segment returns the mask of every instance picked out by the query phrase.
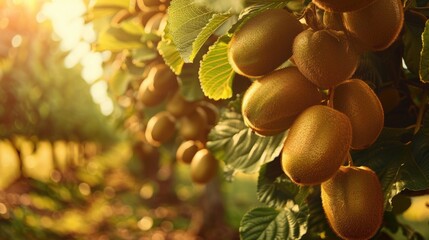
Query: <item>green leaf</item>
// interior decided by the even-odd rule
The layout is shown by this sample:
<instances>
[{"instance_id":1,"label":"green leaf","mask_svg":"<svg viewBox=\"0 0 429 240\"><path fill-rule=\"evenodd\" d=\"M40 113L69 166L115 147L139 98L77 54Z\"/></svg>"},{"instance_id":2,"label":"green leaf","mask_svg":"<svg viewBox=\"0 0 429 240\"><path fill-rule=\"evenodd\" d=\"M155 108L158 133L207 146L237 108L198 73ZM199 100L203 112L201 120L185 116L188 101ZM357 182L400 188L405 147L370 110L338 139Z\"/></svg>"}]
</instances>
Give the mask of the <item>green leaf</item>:
<instances>
[{"instance_id":1,"label":"green leaf","mask_svg":"<svg viewBox=\"0 0 429 240\"><path fill-rule=\"evenodd\" d=\"M235 74L233 70L228 61L228 56L227 52L228 44L230 37L224 36L217 41L214 45L210 47L208 52L203 58L199 72L200 83L203 91L205 95L209 98L216 100L222 99L226 99L232 97L232 83L234 75Z\"/></svg>"},{"instance_id":2,"label":"green leaf","mask_svg":"<svg viewBox=\"0 0 429 240\"><path fill-rule=\"evenodd\" d=\"M422 19L413 16L412 14L406 14L404 24L404 33L402 37L404 45L404 60L406 64L408 69L413 73L418 74L419 69L420 65L420 53L422 49L422 38L421 38L425 25L426 24L420 20Z\"/></svg>"},{"instance_id":3,"label":"green leaf","mask_svg":"<svg viewBox=\"0 0 429 240\"><path fill-rule=\"evenodd\" d=\"M281 207L286 205L288 201L293 201L300 204L305 200L309 193L310 188L308 187L299 186L292 182L284 173L282 169L281 162L280 158L276 158L275 160L262 166L259 175L258 179L257 194L259 201L266 204L270 207Z\"/></svg>"},{"instance_id":4,"label":"green leaf","mask_svg":"<svg viewBox=\"0 0 429 240\"><path fill-rule=\"evenodd\" d=\"M425 27L424 31L422 35L422 50L420 56L420 67L419 72L420 80L423 82L429 82L429 21L427 21L425 25Z\"/></svg>"},{"instance_id":5,"label":"green leaf","mask_svg":"<svg viewBox=\"0 0 429 240\"><path fill-rule=\"evenodd\" d=\"M308 209L304 208L300 210L297 204L294 210L289 209L279 210L271 208L256 208L249 211L243 216L239 230L240 232L241 239L246 240L268 240L291 239L298 239L306 233L308 216Z\"/></svg>"},{"instance_id":6,"label":"green leaf","mask_svg":"<svg viewBox=\"0 0 429 240\"><path fill-rule=\"evenodd\" d=\"M320 191L320 185L316 185L312 190L313 190L307 198L307 203L309 211L308 224L308 229L306 234L301 238L304 240L329 239L340 239L331 229L326 217L324 210L322 206Z\"/></svg>"},{"instance_id":7,"label":"green leaf","mask_svg":"<svg viewBox=\"0 0 429 240\"><path fill-rule=\"evenodd\" d=\"M188 101L195 101L200 100L204 98L204 94L201 89L198 77L198 74L199 64L193 63L191 64L187 63L189 64L185 64L180 75L178 77L180 88L181 95Z\"/></svg>"},{"instance_id":8,"label":"green leaf","mask_svg":"<svg viewBox=\"0 0 429 240\"><path fill-rule=\"evenodd\" d=\"M177 48L172 40L171 34L170 34L168 29L168 25L167 25L164 31L164 35L163 35L161 40L158 44L157 48L165 63L171 68L173 72L177 75L181 74L182 68L184 64L184 62L180 55L180 54L177 49Z\"/></svg>"},{"instance_id":9,"label":"green leaf","mask_svg":"<svg viewBox=\"0 0 429 240\"><path fill-rule=\"evenodd\" d=\"M113 93L116 96L120 96L124 94L131 80L131 76L128 72L121 70L117 70L109 80L109 88Z\"/></svg>"},{"instance_id":10,"label":"green leaf","mask_svg":"<svg viewBox=\"0 0 429 240\"><path fill-rule=\"evenodd\" d=\"M279 134L275 136L267 137L260 136L256 134L244 124L241 113L233 109L227 109L222 114L219 123L210 131L208 138L207 146L216 157L216 158L225 162L225 171L231 174L230 178L235 171L239 171L247 173L253 173L258 171L262 165L271 161L278 156L282 149L282 146L286 136L286 134Z\"/></svg>"},{"instance_id":11,"label":"green leaf","mask_svg":"<svg viewBox=\"0 0 429 240\"><path fill-rule=\"evenodd\" d=\"M180 54L185 62L192 62L198 52L206 41L216 30L220 26L232 15L228 13L222 14L214 13L203 6L198 4L194 1L184 0L176 0L171 2L168 12L169 16L168 23L172 38Z\"/></svg>"},{"instance_id":12,"label":"green leaf","mask_svg":"<svg viewBox=\"0 0 429 240\"><path fill-rule=\"evenodd\" d=\"M97 42L95 46L95 51L102 51L109 50L115 52L119 52L125 49L134 49L142 47L143 43L140 41L141 35L137 35L131 34L127 32L121 28L115 27L110 27L105 30L101 32L98 38Z\"/></svg>"},{"instance_id":13,"label":"green leaf","mask_svg":"<svg viewBox=\"0 0 429 240\"><path fill-rule=\"evenodd\" d=\"M406 129L399 130L394 128L394 130L385 128L377 141L370 148L352 153L352 157L355 165L363 165L367 166L376 172L381 182L384 193L385 201L385 209L391 211L391 201L393 197L405 189L416 191L427 189L429 188L429 162L423 159L417 159L413 152L414 140L412 144L405 144L401 142L401 138L405 135L409 134L410 130Z\"/></svg>"}]
</instances>

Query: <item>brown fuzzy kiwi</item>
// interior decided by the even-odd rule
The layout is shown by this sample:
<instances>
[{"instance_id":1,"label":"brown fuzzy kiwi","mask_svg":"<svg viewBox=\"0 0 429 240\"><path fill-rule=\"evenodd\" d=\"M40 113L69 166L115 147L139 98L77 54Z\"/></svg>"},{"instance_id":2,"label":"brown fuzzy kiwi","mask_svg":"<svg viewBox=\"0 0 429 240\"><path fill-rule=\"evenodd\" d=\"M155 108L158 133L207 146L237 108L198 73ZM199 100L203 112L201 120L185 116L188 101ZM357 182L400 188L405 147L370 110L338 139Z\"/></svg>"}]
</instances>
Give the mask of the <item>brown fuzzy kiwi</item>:
<instances>
[{"instance_id":1,"label":"brown fuzzy kiwi","mask_svg":"<svg viewBox=\"0 0 429 240\"><path fill-rule=\"evenodd\" d=\"M199 140L203 142L207 141L206 140L207 134L207 118L206 114L202 108L198 107L197 107L190 114L185 116L180 119L180 122L179 133L182 138L186 140Z\"/></svg>"},{"instance_id":2,"label":"brown fuzzy kiwi","mask_svg":"<svg viewBox=\"0 0 429 240\"><path fill-rule=\"evenodd\" d=\"M193 182L197 183L202 184L208 183L216 174L218 170L218 163L214 156L205 148L198 151L193 158L190 165L191 178Z\"/></svg>"},{"instance_id":3,"label":"brown fuzzy kiwi","mask_svg":"<svg viewBox=\"0 0 429 240\"><path fill-rule=\"evenodd\" d=\"M244 95L242 103L242 113L245 123L257 133L265 136L274 135L284 131L290 127L297 116L307 108L313 105L319 104L322 100L322 96L319 92L316 86L303 76L296 67L289 67L275 71L253 82Z\"/></svg>"},{"instance_id":4,"label":"brown fuzzy kiwi","mask_svg":"<svg viewBox=\"0 0 429 240\"><path fill-rule=\"evenodd\" d=\"M154 146L159 146L164 143L172 139L175 133L176 126L175 124L176 120L169 112L165 111L158 113L149 119L145 132L145 136L148 143Z\"/></svg>"},{"instance_id":5,"label":"brown fuzzy kiwi","mask_svg":"<svg viewBox=\"0 0 429 240\"><path fill-rule=\"evenodd\" d=\"M393 87L389 87L382 89L378 95L378 97L380 101L382 106L385 113L388 113L397 107L401 101L401 95L398 89L397 89Z\"/></svg>"},{"instance_id":6,"label":"brown fuzzy kiwi","mask_svg":"<svg viewBox=\"0 0 429 240\"><path fill-rule=\"evenodd\" d=\"M142 102L144 106L148 107L152 107L157 105L161 103L162 101L166 99L168 93L164 92L156 92L149 89L149 85L151 84L151 80L147 78L145 79L144 79L139 88L138 92L137 99Z\"/></svg>"},{"instance_id":7,"label":"brown fuzzy kiwi","mask_svg":"<svg viewBox=\"0 0 429 240\"><path fill-rule=\"evenodd\" d=\"M268 73L275 69L292 56L292 44L295 36L303 30L302 24L288 11L281 9L269 9L248 20L233 36L228 46L228 59L235 72L248 77L259 77Z\"/></svg>"},{"instance_id":8,"label":"brown fuzzy kiwi","mask_svg":"<svg viewBox=\"0 0 429 240\"><path fill-rule=\"evenodd\" d=\"M197 104L194 102L187 101L181 94L180 91L176 91L176 92L168 101L166 106L166 110L173 114L176 117L181 117L189 114L194 111Z\"/></svg>"},{"instance_id":9,"label":"brown fuzzy kiwi","mask_svg":"<svg viewBox=\"0 0 429 240\"><path fill-rule=\"evenodd\" d=\"M148 74L147 79L150 79L149 84L149 89L154 92L162 93L167 94L173 92L177 89L178 89L178 83L176 75L172 71L167 65L162 63L163 64L158 64L151 68Z\"/></svg>"},{"instance_id":10,"label":"brown fuzzy kiwi","mask_svg":"<svg viewBox=\"0 0 429 240\"><path fill-rule=\"evenodd\" d=\"M401 0L376 0L374 3L360 10L353 12L348 12L343 14L344 25L348 31L361 41L362 44L370 50L375 51L383 50L389 47L398 37L403 25L404 17L402 2Z\"/></svg>"},{"instance_id":11,"label":"brown fuzzy kiwi","mask_svg":"<svg viewBox=\"0 0 429 240\"><path fill-rule=\"evenodd\" d=\"M320 8L326 11L335 12L347 12L356 11L358 10L366 7L373 3L376 0L313 0L313 3Z\"/></svg>"},{"instance_id":12,"label":"brown fuzzy kiwi","mask_svg":"<svg viewBox=\"0 0 429 240\"><path fill-rule=\"evenodd\" d=\"M328 29L316 31L308 29L298 35L295 39L293 46L293 57L297 67L302 73L306 77L320 88L325 89L332 87L349 78L352 76L358 65L359 55L343 32Z\"/></svg>"},{"instance_id":13,"label":"brown fuzzy kiwi","mask_svg":"<svg viewBox=\"0 0 429 240\"><path fill-rule=\"evenodd\" d=\"M180 162L182 162L186 164L190 164L195 154L201 149L203 149L204 145L201 142L192 140L187 140L189 141L182 142L178 148L176 152L176 160Z\"/></svg>"},{"instance_id":14,"label":"brown fuzzy kiwi","mask_svg":"<svg viewBox=\"0 0 429 240\"><path fill-rule=\"evenodd\" d=\"M382 223L384 208L383 191L379 180L377 176L370 168L363 166L359 167L347 166L342 166L335 176L327 181L321 184L321 191L322 205L328 220L335 233L342 238L351 240L356 239L369 239L376 234Z\"/></svg>"},{"instance_id":15,"label":"brown fuzzy kiwi","mask_svg":"<svg viewBox=\"0 0 429 240\"><path fill-rule=\"evenodd\" d=\"M363 81L359 79L351 79L339 84L335 89L333 95L333 107L348 116L352 125L353 138L351 146L354 149L363 149L368 147L375 142L384 126L384 112L381 104L377 96L371 88Z\"/></svg>"},{"instance_id":16,"label":"brown fuzzy kiwi","mask_svg":"<svg viewBox=\"0 0 429 240\"><path fill-rule=\"evenodd\" d=\"M317 105L308 108L300 114L291 127L283 147L282 154L282 164L283 170L290 179L297 184L302 185L315 185L327 180L332 177L347 158L352 138L352 130L350 121L346 115L332 108L322 105Z\"/></svg>"}]
</instances>

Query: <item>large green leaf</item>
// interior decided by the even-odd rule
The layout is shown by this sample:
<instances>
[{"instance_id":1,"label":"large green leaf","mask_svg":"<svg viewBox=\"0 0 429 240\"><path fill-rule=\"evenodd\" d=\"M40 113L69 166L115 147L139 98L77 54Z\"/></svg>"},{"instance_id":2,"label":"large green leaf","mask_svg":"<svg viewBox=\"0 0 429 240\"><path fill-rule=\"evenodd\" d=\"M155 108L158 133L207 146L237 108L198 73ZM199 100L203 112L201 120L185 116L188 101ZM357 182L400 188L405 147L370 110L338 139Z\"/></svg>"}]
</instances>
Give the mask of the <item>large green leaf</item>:
<instances>
[{"instance_id":1,"label":"large green leaf","mask_svg":"<svg viewBox=\"0 0 429 240\"><path fill-rule=\"evenodd\" d=\"M171 4L168 9L169 18L168 20L168 24L174 44L176 45L179 52L185 62L192 62L198 52L206 41L216 30L220 26L232 15L228 13L222 14L213 12L201 5L196 3L195 1L183 0L176 0L171 2Z\"/></svg>"},{"instance_id":2,"label":"large green leaf","mask_svg":"<svg viewBox=\"0 0 429 240\"><path fill-rule=\"evenodd\" d=\"M178 75L181 73L184 62L176 46L172 40L172 37L169 30L168 25L167 25L164 31L164 33L161 40L158 44L157 48L160 54L163 58L165 63L169 66L176 75Z\"/></svg>"},{"instance_id":3,"label":"large green leaf","mask_svg":"<svg viewBox=\"0 0 429 240\"><path fill-rule=\"evenodd\" d=\"M285 206L288 201L293 201L299 204L305 200L309 193L310 187L299 186L292 182L286 175L283 171L281 165L280 158L276 158L275 160L264 165L262 167L260 171L258 179L257 194L259 201L266 204L271 207L278 207Z\"/></svg>"},{"instance_id":4,"label":"large green leaf","mask_svg":"<svg viewBox=\"0 0 429 240\"><path fill-rule=\"evenodd\" d=\"M383 188L385 199L385 206L386 210L391 210L391 201L393 197L405 189L416 191L427 189L429 188L429 161L424 158L416 158L417 154L413 153L413 146L419 143L416 139L410 144L405 144L401 141L406 135L410 134L410 130L404 129L384 129L381 135L375 144L369 148L364 150L352 153L352 157L355 165L364 165L369 167L376 172L381 182ZM423 151L429 151L429 148L423 148Z\"/></svg>"},{"instance_id":5,"label":"large green leaf","mask_svg":"<svg viewBox=\"0 0 429 240\"><path fill-rule=\"evenodd\" d=\"M425 25L425 27L424 31L422 35L422 48L420 62L420 71L419 69L420 80L423 82L429 82L429 21L427 21Z\"/></svg>"},{"instance_id":6,"label":"large green leaf","mask_svg":"<svg viewBox=\"0 0 429 240\"><path fill-rule=\"evenodd\" d=\"M207 143L207 147L215 154L216 158L225 162L225 170L231 174L237 171L248 173L253 173L258 171L262 165L273 160L281 151L286 134L279 134L275 136L267 137L260 136L256 134L244 124L242 116L238 109L226 109L223 113L218 124L213 128L209 134L209 140Z\"/></svg>"},{"instance_id":7,"label":"large green leaf","mask_svg":"<svg viewBox=\"0 0 429 240\"><path fill-rule=\"evenodd\" d=\"M232 83L234 75L235 74L233 70L228 61L227 49L230 38L225 36L219 39L214 45L210 47L208 52L203 58L199 72L200 83L203 91L206 96L214 100L225 99L232 97Z\"/></svg>"},{"instance_id":8,"label":"large green leaf","mask_svg":"<svg viewBox=\"0 0 429 240\"><path fill-rule=\"evenodd\" d=\"M239 231L240 231L240 235L243 240L268 240L291 239L299 239L307 232L308 208L305 206L301 207L296 205L292 208L287 208L280 210L278 210L271 208L262 207L253 209L246 213L242 219Z\"/></svg>"}]
</instances>

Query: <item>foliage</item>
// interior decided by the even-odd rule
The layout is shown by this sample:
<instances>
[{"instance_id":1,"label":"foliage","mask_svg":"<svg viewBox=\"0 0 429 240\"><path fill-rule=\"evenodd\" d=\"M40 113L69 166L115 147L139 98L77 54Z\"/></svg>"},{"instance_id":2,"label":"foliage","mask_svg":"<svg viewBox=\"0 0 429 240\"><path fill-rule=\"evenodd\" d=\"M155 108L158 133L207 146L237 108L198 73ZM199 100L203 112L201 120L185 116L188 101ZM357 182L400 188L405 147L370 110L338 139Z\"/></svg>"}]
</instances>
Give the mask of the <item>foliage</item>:
<instances>
[{"instance_id":1,"label":"foliage","mask_svg":"<svg viewBox=\"0 0 429 240\"><path fill-rule=\"evenodd\" d=\"M90 216L96 219L96 230L91 231L84 224L63 233L52 225L47 226L34 225L27 231L17 232L17 236L28 239L32 236L55 239L65 236L99 237L110 236L120 239L142 236L141 226L146 220L152 223L150 234L155 235L160 232L172 237L171 223L185 237L219 238L220 234L226 238L257 239L338 239L329 226L322 207L319 186L298 186L282 171L280 155L288 132L268 137L259 135L247 126L241 113L241 96L254 79L248 79L234 72L228 60L228 45L234 33L240 29L246 21L262 11L273 8L284 8L309 22L310 27L317 27L312 1L288 0L252 0L240 1L202 0L188 1L182 0L162 1L154 7L146 5L145 1L95 0L85 15L86 20L94 25L97 35L94 51L110 51L112 56L105 64L105 77L109 85L109 90L117 105L113 117L118 127L126 133L127 143L113 147L108 153L84 162L83 168L73 168L71 180L58 184L24 180L39 196L31 195L32 200L49 196L51 204L43 213L47 216L58 210L66 211L54 220L77 217L81 221ZM361 55L360 64L353 77L365 80L380 97L384 90L392 88L399 92L400 98L389 111L385 111L385 126L377 141L367 149L350 151L355 166L368 166L376 172L383 189L385 212L382 226L374 239L392 239L393 234L409 239L424 239L421 235L411 227L401 223L392 211L392 199L399 195L413 196L427 194L429 187L429 114L427 110L429 95L429 33L427 1L406 0L404 27L399 39L386 50L375 52L367 51ZM2 53L0 79L0 137L7 138L16 134L52 140L96 141L104 145L118 136L90 99L87 86L81 81L75 70L66 69L56 64L63 57L53 48L46 48L47 40L44 34L30 36L41 41L34 42L24 41L23 46L12 53ZM184 167L175 162L175 149L184 140L179 131L173 139L156 147L148 145L146 124L151 117L167 108L174 91L178 91L185 100L197 105L201 101L213 102L220 114L200 140L223 165L223 176L216 178L206 185L198 197L184 194L188 191L198 191L199 187L183 190L188 183L176 183L183 191L174 188L174 180L183 181L183 176L176 176L176 170ZM231 230L224 218L225 210L220 196L223 182L235 182L235 175L258 173L255 197L259 205L250 209L243 215L238 229ZM156 106L145 106L139 97L142 87L150 78L149 71L159 64L166 64L177 77L178 89L172 88ZM29 226L33 217L44 215L32 204L28 206L14 206L13 221L0 220L0 238L10 238L16 226ZM125 213L113 211L110 216L105 216L99 211L116 205L119 209L134 206ZM86 185L97 194L84 195ZM153 23L155 14L162 14L163 20ZM168 206L170 215L159 215ZM199 226L194 232L185 228L195 225ZM76 209L70 210L71 202L78 203ZM68 89L60 96L57 89ZM181 126L183 119L177 118L177 126ZM166 204L160 209L159 203Z\"/></svg>"}]
</instances>

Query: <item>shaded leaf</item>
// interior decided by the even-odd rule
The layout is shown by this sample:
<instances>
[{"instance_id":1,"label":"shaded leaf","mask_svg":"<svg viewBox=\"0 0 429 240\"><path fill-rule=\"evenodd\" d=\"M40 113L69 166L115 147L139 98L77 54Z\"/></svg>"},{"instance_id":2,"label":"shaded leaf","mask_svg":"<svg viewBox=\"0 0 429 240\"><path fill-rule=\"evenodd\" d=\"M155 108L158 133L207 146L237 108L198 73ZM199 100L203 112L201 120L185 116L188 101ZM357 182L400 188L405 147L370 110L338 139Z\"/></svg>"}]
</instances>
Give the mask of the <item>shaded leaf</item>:
<instances>
[{"instance_id":1,"label":"shaded leaf","mask_svg":"<svg viewBox=\"0 0 429 240\"><path fill-rule=\"evenodd\" d=\"M403 33L402 38L404 45L404 55L403 57L408 69L413 73L418 74L419 69L420 65L420 53L422 49L422 39L421 37L425 26L425 22L422 22L421 19L415 16L411 13L408 10L405 14L404 29L404 35Z\"/></svg>"},{"instance_id":2,"label":"shaded leaf","mask_svg":"<svg viewBox=\"0 0 429 240\"><path fill-rule=\"evenodd\" d=\"M305 207L301 209L296 205L295 211L290 209L278 210L271 208L255 208L246 213L242 219L239 231L240 231L240 235L243 240L267 240L290 239L298 239L306 233L307 229L307 225L308 211Z\"/></svg>"},{"instance_id":3,"label":"shaded leaf","mask_svg":"<svg viewBox=\"0 0 429 240\"><path fill-rule=\"evenodd\" d=\"M393 130L385 128L376 143L368 149L352 153L352 157L355 165L364 165L369 167L376 172L381 182L384 193L385 201L385 209L391 211L391 201L393 197L405 189L416 191L427 189L429 188L429 162L422 159L417 159L412 149L415 143L409 144L405 144L401 142L401 138L405 135L409 133L410 130L402 129L402 134L400 134L398 129Z\"/></svg>"},{"instance_id":4,"label":"shaded leaf","mask_svg":"<svg viewBox=\"0 0 429 240\"><path fill-rule=\"evenodd\" d=\"M429 82L429 21L427 21L425 25L425 27L424 31L422 35L422 50L420 56L420 67L419 72L420 80L423 82Z\"/></svg>"},{"instance_id":5,"label":"shaded leaf","mask_svg":"<svg viewBox=\"0 0 429 240\"><path fill-rule=\"evenodd\" d=\"M305 200L309 193L310 187L299 186L292 182L282 170L281 162L280 158L276 158L275 160L262 166L259 175L258 179L257 194L259 201L266 204L271 207L280 207L285 206L288 201L293 201L300 204Z\"/></svg>"},{"instance_id":6,"label":"shaded leaf","mask_svg":"<svg viewBox=\"0 0 429 240\"><path fill-rule=\"evenodd\" d=\"M271 161L278 156L281 151L286 134L279 134L275 136L267 137L263 137L256 134L244 124L241 113L233 109L228 109L223 112L217 125L213 128L209 134L209 141L206 143L211 152L215 154L216 158L225 162L225 171L232 174L236 171L251 173L257 172L262 165Z\"/></svg>"},{"instance_id":7,"label":"shaded leaf","mask_svg":"<svg viewBox=\"0 0 429 240\"><path fill-rule=\"evenodd\" d=\"M181 74L178 77L180 88L181 95L188 101L195 101L200 100L204 98L204 94L201 89L198 77L198 73L199 65L194 63L192 64L186 64L183 66Z\"/></svg>"}]
</instances>

